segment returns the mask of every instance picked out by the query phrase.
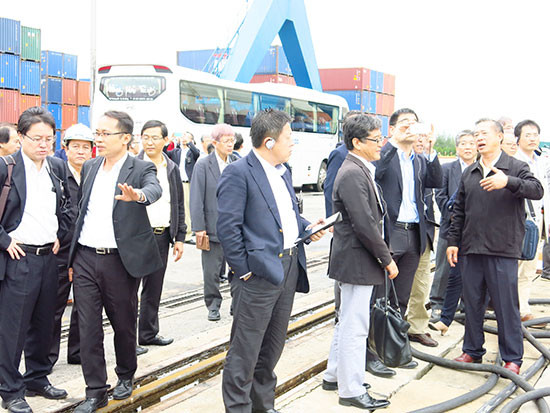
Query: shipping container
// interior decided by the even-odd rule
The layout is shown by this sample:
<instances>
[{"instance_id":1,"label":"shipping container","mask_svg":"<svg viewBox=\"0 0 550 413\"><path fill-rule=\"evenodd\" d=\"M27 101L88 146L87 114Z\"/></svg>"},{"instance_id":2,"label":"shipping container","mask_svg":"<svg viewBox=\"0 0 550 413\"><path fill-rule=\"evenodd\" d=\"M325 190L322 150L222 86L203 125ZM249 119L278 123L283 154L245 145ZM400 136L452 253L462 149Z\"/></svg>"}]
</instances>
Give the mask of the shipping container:
<instances>
[{"instance_id":1,"label":"shipping container","mask_svg":"<svg viewBox=\"0 0 550 413\"><path fill-rule=\"evenodd\" d=\"M376 114L382 115L383 113L384 106L383 103L383 99L384 95L380 93L376 93Z\"/></svg>"},{"instance_id":2,"label":"shipping container","mask_svg":"<svg viewBox=\"0 0 550 413\"><path fill-rule=\"evenodd\" d=\"M63 54L59 52L51 51L41 51L41 76L62 77L63 69Z\"/></svg>"},{"instance_id":3,"label":"shipping container","mask_svg":"<svg viewBox=\"0 0 550 413\"><path fill-rule=\"evenodd\" d=\"M53 116L55 121L56 127L57 128L61 127L62 123L62 107L60 104L54 103L49 103L45 105L48 111L52 113Z\"/></svg>"},{"instance_id":4,"label":"shipping container","mask_svg":"<svg viewBox=\"0 0 550 413\"><path fill-rule=\"evenodd\" d=\"M10 53L13 54L20 55L21 51L21 25L19 21L6 18L0 18L0 52Z\"/></svg>"},{"instance_id":5,"label":"shipping container","mask_svg":"<svg viewBox=\"0 0 550 413\"><path fill-rule=\"evenodd\" d=\"M12 54L0 53L0 88L5 89L19 89L20 85L20 57Z\"/></svg>"},{"instance_id":6,"label":"shipping container","mask_svg":"<svg viewBox=\"0 0 550 413\"><path fill-rule=\"evenodd\" d=\"M76 79L77 77L77 60L78 60L77 56L68 54L63 54L63 73L62 77L64 78L71 79Z\"/></svg>"},{"instance_id":7,"label":"shipping container","mask_svg":"<svg viewBox=\"0 0 550 413\"><path fill-rule=\"evenodd\" d=\"M41 97L43 103L55 103L62 104L62 79L54 77L41 77Z\"/></svg>"},{"instance_id":8,"label":"shipping container","mask_svg":"<svg viewBox=\"0 0 550 413\"><path fill-rule=\"evenodd\" d=\"M62 103L66 104L77 105L77 81L70 79L62 79Z\"/></svg>"},{"instance_id":9,"label":"shipping container","mask_svg":"<svg viewBox=\"0 0 550 413\"><path fill-rule=\"evenodd\" d=\"M0 122L7 122L17 124L20 113L20 95L19 91L15 90L0 89Z\"/></svg>"},{"instance_id":10,"label":"shipping container","mask_svg":"<svg viewBox=\"0 0 550 413\"><path fill-rule=\"evenodd\" d=\"M24 26L21 26L21 59L35 61L40 62L41 58L41 30L36 28L32 28Z\"/></svg>"},{"instance_id":11,"label":"shipping container","mask_svg":"<svg viewBox=\"0 0 550 413\"><path fill-rule=\"evenodd\" d=\"M41 93L40 63L33 61L26 61L22 60L21 63L21 71L20 90L21 94L32 95L40 95Z\"/></svg>"},{"instance_id":12,"label":"shipping container","mask_svg":"<svg viewBox=\"0 0 550 413\"><path fill-rule=\"evenodd\" d=\"M387 111L387 116L391 116L395 110L395 96L391 95L386 95L386 98L388 102Z\"/></svg>"},{"instance_id":13,"label":"shipping container","mask_svg":"<svg viewBox=\"0 0 550 413\"><path fill-rule=\"evenodd\" d=\"M336 68L332 69L319 69L319 73L323 90L368 90L370 85L370 70L365 68Z\"/></svg>"},{"instance_id":14,"label":"shipping container","mask_svg":"<svg viewBox=\"0 0 550 413\"><path fill-rule=\"evenodd\" d=\"M90 81L79 80L77 83L77 102L78 106L90 106Z\"/></svg>"},{"instance_id":15,"label":"shipping container","mask_svg":"<svg viewBox=\"0 0 550 413\"><path fill-rule=\"evenodd\" d=\"M256 69L256 74L285 74L290 75L292 74L289 63L284 52L283 48L280 46L272 46L269 50L264 57L257 70Z\"/></svg>"},{"instance_id":16,"label":"shipping container","mask_svg":"<svg viewBox=\"0 0 550 413\"><path fill-rule=\"evenodd\" d=\"M369 113L370 114L375 114L377 109L377 103L376 94L375 92L367 91L369 92L364 92L365 94L364 100L365 102L365 112Z\"/></svg>"},{"instance_id":17,"label":"shipping container","mask_svg":"<svg viewBox=\"0 0 550 413\"><path fill-rule=\"evenodd\" d=\"M340 91L326 91L326 93L334 94L342 97L346 100L348 104L349 110L355 110L368 113L375 113L373 112L369 112L369 106L375 106L371 109L374 111L376 110L376 97L374 93L368 91L354 90L344 90ZM374 99L371 97L374 96Z\"/></svg>"},{"instance_id":18,"label":"shipping container","mask_svg":"<svg viewBox=\"0 0 550 413\"><path fill-rule=\"evenodd\" d=\"M380 93L382 93L384 88L384 73L382 72L377 72L377 88L379 89L375 90Z\"/></svg>"},{"instance_id":19,"label":"shipping container","mask_svg":"<svg viewBox=\"0 0 550 413\"><path fill-rule=\"evenodd\" d=\"M391 95L395 95L395 76L390 74L384 74L384 78L383 93Z\"/></svg>"},{"instance_id":20,"label":"shipping container","mask_svg":"<svg viewBox=\"0 0 550 413\"><path fill-rule=\"evenodd\" d=\"M72 105L63 104L62 107L62 120L61 125L64 130L77 123L78 116L77 107L78 106Z\"/></svg>"},{"instance_id":21,"label":"shipping container","mask_svg":"<svg viewBox=\"0 0 550 413\"><path fill-rule=\"evenodd\" d=\"M41 106L41 97L39 96L25 95L21 95L20 100L20 113L24 112L26 110L32 107Z\"/></svg>"},{"instance_id":22,"label":"shipping container","mask_svg":"<svg viewBox=\"0 0 550 413\"><path fill-rule=\"evenodd\" d=\"M90 107L88 106L78 106L78 111L77 122L85 125L89 127L90 127Z\"/></svg>"},{"instance_id":23,"label":"shipping container","mask_svg":"<svg viewBox=\"0 0 550 413\"><path fill-rule=\"evenodd\" d=\"M55 150L60 149L61 147L61 139L64 132L65 131L58 130L57 129L55 133L56 137Z\"/></svg>"},{"instance_id":24,"label":"shipping container","mask_svg":"<svg viewBox=\"0 0 550 413\"><path fill-rule=\"evenodd\" d=\"M379 116L377 117L381 120L382 124L381 132L383 136L387 137L389 133L389 120L388 116Z\"/></svg>"},{"instance_id":25,"label":"shipping container","mask_svg":"<svg viewBox=\"0 0 550 413\"><path fill-rule=\"evenodd\" d=\"M177 62L178 66L190 68L196 70L202 71L202 70L208 61L210 57L214 52L214 49L206 49L202 50L178 51L177 54Z\"/></svg>"},{"instance_id":26,"label":"shipping container","mask_svg":"<svg viewBox=\"0 0 550 413\"><path fill-rule=\"evenodd\" d=\"M285 84L296 85L294 77L292 76L281 74L257 74L252 77L249 83L263 83L267 82L272 83L280 83Z\"/></svg>"}]
</instances>

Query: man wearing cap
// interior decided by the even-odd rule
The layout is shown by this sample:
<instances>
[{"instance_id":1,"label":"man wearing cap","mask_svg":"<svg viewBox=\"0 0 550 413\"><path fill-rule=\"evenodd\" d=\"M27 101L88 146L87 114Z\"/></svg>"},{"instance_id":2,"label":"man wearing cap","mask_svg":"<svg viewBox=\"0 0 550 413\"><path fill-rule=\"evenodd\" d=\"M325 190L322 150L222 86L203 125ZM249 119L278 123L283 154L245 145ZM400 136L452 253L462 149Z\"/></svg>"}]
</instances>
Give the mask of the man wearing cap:
<instances>
[{"instance_id":1,"label":"man wearing cap","mask_svg":"<svg viewBox=\"0 0 550 413\"><path fill-rule=\"evenodd\" d=\"M80 182L80 175L83 163L92 158L92 150L94 139L91 129L82 124L76 124L66 130L63 142L67 159L65 166L67 177L67 188L73 200L78 199L78 193ZM52 368L59 358L62 317L64 313L71 288L71 280L69 279L67 263L74 225L73 220L70 230L61 242L60 249L57 255L58 281L58 288L53 341L49 356ZM73 305L69 331L67 360L69 364L80 364L78 323L75 305ZM76 219L77 211L77 202L72 203L72 216Z\"/></svg>"}]
</instances>

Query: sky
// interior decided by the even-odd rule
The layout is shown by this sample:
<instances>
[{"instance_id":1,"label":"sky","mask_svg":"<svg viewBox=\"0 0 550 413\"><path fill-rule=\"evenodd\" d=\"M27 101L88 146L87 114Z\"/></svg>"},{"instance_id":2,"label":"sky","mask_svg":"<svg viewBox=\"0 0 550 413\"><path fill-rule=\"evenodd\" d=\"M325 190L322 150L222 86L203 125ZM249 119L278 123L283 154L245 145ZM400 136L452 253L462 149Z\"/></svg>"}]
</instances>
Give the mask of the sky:
<instances>
[{"instance_id":1,"label":"sky","mask_svg":"<svg viewBox=\"0 0 550 413\"><path fill-rule=\"evenodd\" d=\"M550 60L547 56L549 3L543 0L465 0L458 2L427 0L408 1L404 0L304 0L319 68L340 67L364 67L396 75L396 107L412 107L423 121L434 124L439 133L454 134L473 125L478 118L510 116L515 123L530 117L540 124L542 138L550 142L550 121L546 112L546 96L550 90ZM254 0L179 0L97 0L96 54L97 66L118 63L144 63L176 64L176 51L225 47ZM4 2L0 16L21 20L24 25L42 28L42 50L53 50L78 55L78 74L80 78L90 78L91 25L90 20L91 0L27 0Z\"/></svg>"}]
</instances>

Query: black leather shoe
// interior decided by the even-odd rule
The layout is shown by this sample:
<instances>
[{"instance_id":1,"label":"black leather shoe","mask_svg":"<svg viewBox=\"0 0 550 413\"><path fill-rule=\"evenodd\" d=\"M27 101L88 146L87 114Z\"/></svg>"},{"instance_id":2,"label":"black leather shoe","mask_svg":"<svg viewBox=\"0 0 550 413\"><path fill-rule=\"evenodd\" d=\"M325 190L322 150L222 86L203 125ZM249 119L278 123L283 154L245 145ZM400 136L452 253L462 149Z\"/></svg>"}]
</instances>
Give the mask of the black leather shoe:
<instances>
[{"instance_id":1,"label":"black leather shoe","mask_svg":"<svg viewBox=\"0 0 550 413\"><path fill-rule=\"evenodd\" d=\"M372 410L386 407L391 403L386 400L381 400L372 398L366 391L363 395L355 397L349 398L339 398L339 405L359 407L357 408Z\"/></svg>"},{"instance_id":2,"label":"black leather shoe","mask_svg":"<svg viewBox=\"0 0 550 413\"><path fill-rule=\"evenodd\" d=\"M106 393L102 398L86 398L84 402L77 406L73 413L93 413L97 411L97 409L107 406L108 402L108 397Z\"/></svg>"},{"instance_id":3,"label":"black leather shoe","mask_svg":"<svg viewBox=\"0 0 550 413\"><path fill-rule=\"evenodd\" d=\"M32 409L30 407L24 398L16 398L7 402L3 401L2 402L1 404L3 408L8 410L9 413L33 413Z\"/></svg>"},{"instance_id":4,"label":"black leather shoe","mask_svg":"<svg viewBox=\"0 0 550 413\"><path fill-rule=\"evenodd\" d=\"M122 400L127 398L131 396L133 389L133 379L131 379L123 380L119 379L113 391L113 399L118 400Z\"/></svg>"},{"instance_id":5,"label":"black leather shoe","mask_svg":"<svg viewBox=\"0 0 550 413\"><path fill-rule=\"evenodd\" d=\"M208 319L210 321L219 321L221 318L219 311L220 310L214 309L213 310L209 310Z\"/></svg>"},{"instance_id":6,"label":"black leather shoe","mask_svg":"<svg viewBox=\"0 0 550 413\"><path fill-rule=\"evenodd\" d=\"M253 413L280 413L280 412L274 409L262 410L264 409L254 409L253 407L252 412Z\"/></svg>"},{"instance_id":7,"label":"black leather shoe","mask_svg":"<svg viewBox=\"0 0 550 413\"><path fill-rule=\"evenodd\" d=\"M73 357L68 356L67 358L67 362L68 364L79 365L81 364L81 361L80 356L71 356Z\"/></svg>"},{"instance_id":8,"label":"black leather shoe","mask_svg":"<svg viewBox=\"0 0 550 413\"><path fill-rule=\"evenodd\" d=\"M136 355L139 356L144 354L148 352L149 349L146 348L138 345L136 348Z\"/></svg>"},{"instance_id":9,"label":"black leather shoe","mask_svg":"<svg viewBox=\"0 0 550 413\"><path fill-rule=\"evenodd\" d=\"M172 338L165 338L159 335L156 335L151 341L145 342L141 342L138 344L143 345L150 345L165 346L170 344L175 340Z\"/></svg>"},{"instance_id":10,"label":"black leather shoe","mask_svg":"<svg viewBox=\"0 0 550 413\"><path fill-rule=\"evenodd\" d=\"M40 389L26 389L26 396L31 397L37 396L41 396L47 399L57 400L66 398L69 394L63 389L59 389L54 387L50 384Z\"/></svg>"},{"instance_id":11,"label":"black leather shoe","mask_svg":"<svg viewBox=\"0 0 550 413\"><path fill-rule=\"evenodd\" d=\"M336 382L330 382L323 379L322 385L322 389L325 390L330 391L334 391L338 389L338 383ZM370 384L366 383L363 383L363 385L367 390L371 388Z\"/></svg>"},{"instance_id":12,"label":"black leather shoe","mask_svg":"<svg viewBox=\"0 0 550 413\"><path fill-rule=\"evenodd\" d=\"M411 362L398 366L398 368L409 369L413 369L417 367L419 363L414 360L409 361Z\"/></svg>"},{"instance_id":13,"label":"black leather shoe","mask_svg":"<svg viewBox=\"0 0 550 413\"><path fill-rule=\"evenodd\" d=\"M374 360L376 361L367 361L367 371L375 376L388 378L393 376L397 373L394 370L390 369L386 366L379 360Z\"/></svg>"}]
</instances>

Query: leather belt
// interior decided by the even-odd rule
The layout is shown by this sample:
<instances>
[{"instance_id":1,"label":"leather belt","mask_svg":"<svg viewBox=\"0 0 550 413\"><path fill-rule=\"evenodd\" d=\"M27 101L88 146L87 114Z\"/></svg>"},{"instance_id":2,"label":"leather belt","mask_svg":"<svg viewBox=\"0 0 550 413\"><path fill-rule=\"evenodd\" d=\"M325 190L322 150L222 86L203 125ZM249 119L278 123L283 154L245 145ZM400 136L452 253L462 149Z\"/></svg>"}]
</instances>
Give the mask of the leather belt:
<instances>
[{"instance_id":1,"label":"leather belt","mask_svg":"<svg viewBox=\"0 0 550 413\"><path fill-rule=\"evenodd\" d=\"M117 248L95 248L86 246L79 244L80 247L86 250L92 251L93 252L99 255L104 255L117 254L119 253Z\"/></svg>"},{"instance_id":2,"label":"leather belt","mask_svg":"<svg viewBox=\"0 0 550 413\"><path fill-rule=\"evenodd\" d=\"M18 244L19 247L26 253L39 256L47 255L51 252L53 247L53 243L49 243L49 244L40 245Z\"/></svg>"},{"instance_id":3,"label":"leather belt","mask_svg":"<svg viewBox=\"0 0 550 413\"><path fill-rule=\"evenodd\" d=\"M153 227L153 233L156 235L160 235L164 234L164 232L170 227Z\"/></svg>"},{"instance_id":4,"label":"leather belt","mask_svg":"<svg viewBox=\"0 0 550 413\"><path fill-rule=\"evenodd\" d=\"M406 230L413 230L419 228L419 224L417 223L412 223L396 222L395 225L397 227L402 228Z\"/></svg>"},{"instance_id":5,"label":"leather belt","mask_svg":"<svg viewBox=\"0 0 550 413\"><path fill-rule=\"evenodd\" d=\"M291 247L293 248L284 249L279 255L280 258L286 255L290 256L295 255L298 251L298 247Z\"/></svg>"}]
</instances>

